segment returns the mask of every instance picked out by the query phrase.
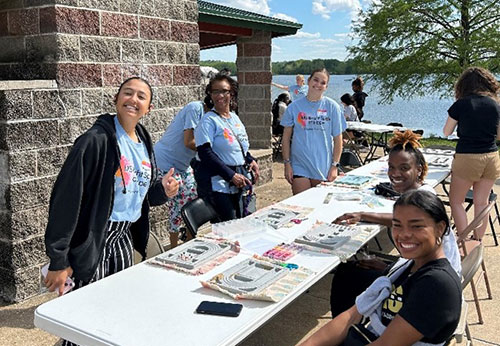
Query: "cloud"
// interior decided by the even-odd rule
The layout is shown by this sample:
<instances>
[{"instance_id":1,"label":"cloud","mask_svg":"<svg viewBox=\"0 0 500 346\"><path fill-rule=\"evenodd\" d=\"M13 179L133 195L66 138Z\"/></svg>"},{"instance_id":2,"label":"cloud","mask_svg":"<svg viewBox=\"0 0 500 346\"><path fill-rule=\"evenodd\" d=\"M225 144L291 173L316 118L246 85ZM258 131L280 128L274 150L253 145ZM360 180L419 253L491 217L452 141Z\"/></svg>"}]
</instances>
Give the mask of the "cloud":
<instances>
[{"instance_id":1,"label":"cloud","mask_svg":"<svg viewBox=\"0 0 500 346\"><path fill-rule=\"evenodd\" d=\"M345 32L347 33L337 33L333 34L334 37L345 38L350 37L351 33L349 32Z\"/></svg>"},{"instance_id":2,"label":"cloud","mask_svg":"<svg viewBox=\"0 0 500 346\"><path fill-rule=\"evenodd\" d=\"M313 0L312 5L312 13L318 15L327 20L330 19L330 14L337 11L347 11L351 13L351 17L355 17L358 11L361 7L360 0Z\"/></svg>"},{"instance_id":3,"label":"cloud","mask_svg":"<svg viewBox=\"0 0 500 346\"><path fill-rule=\"evenodd\" d=\"M268 0L211 0L211 2L240 9L269 16L271 11L268 4Z\"/></svg>"},{"instance_id":4,"label":"cloud","mask_svg":"<svg viewBox=\"0 0 500 346\"><path fill-rule=\"evenodd\" d=\"M344 44L340 41L335 39L326 38L322 38L324 39L319 39L307 41L303 42L302 46L316 47L320 47L328 45L337 44Z\"/></svg>"},{"instance_id":5,"label":"cloud","mask_svg":"<svg viewBox=\"0 0 500 346\"><path fill-rule=\"evenodd\" d=\"M296 34L292 36L287 36L283 38L287 38L292 39L302 38L306 38L306 39L310 38L314 38L316 39L321 37L321 34L318 32L314 33L310 33L299 30L298 30Z\"/></svg>"},{"instance_id":6,"label":"cloud","mask_svg":"<svg viewBox=\"0 0 500 346\"><path fill-rule=\"evenodd\" d=\"M275 18L276 18L289 21L298 23L298 20L295 18L282 13L277 13L272 16Z\"/></svg>"}]
</instances>

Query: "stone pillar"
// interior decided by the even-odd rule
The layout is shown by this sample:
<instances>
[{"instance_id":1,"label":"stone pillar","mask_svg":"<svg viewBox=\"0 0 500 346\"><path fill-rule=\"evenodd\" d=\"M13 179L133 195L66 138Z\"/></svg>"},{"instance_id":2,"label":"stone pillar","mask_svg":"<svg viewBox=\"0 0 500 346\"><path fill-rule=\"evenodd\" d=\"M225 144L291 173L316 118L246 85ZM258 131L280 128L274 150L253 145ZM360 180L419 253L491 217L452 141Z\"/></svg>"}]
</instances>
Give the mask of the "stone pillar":
<instances>
[{"instance_id":1,"label":"stone pillar","mask_svg":"<svg viewBox=\"0 0 500 346\"><path fill-rule=\"evenodd\" d=\"M0 2L0 80L9 81L0 83L0 297L8 301L17 301L40 293L40 267L49 260L44 253L43 236L47 218L47 209L51 188L61 166L75 138L91 126L99 114L114 111L113 97L122 81L133 75L141 75L150 81L154 90L154 109L143 121L155 140L159 138L177 110L186 103L200 98L201 93L199 68L198 9L196 0L18 0ZM165 239L167 226L165 210L160 208L152 214L152 229Z\"/></svg>"},{"instance_id":2,"label":"stone pillar","mask_svg":"<svg viewBox=\"0 0 500 346\"><path fill-rule=\"evenodd\" d=\"M268 149L271 147L271 125L272 121L271 110L271 95L270 84L272 79L271 66L271 32L267 32L255 30L253 36L249 38L237 38L237 58L238 80L240 88L238 101L239 115L245 125L250 140L251 148Z\"/></svg>"}]
</instances>

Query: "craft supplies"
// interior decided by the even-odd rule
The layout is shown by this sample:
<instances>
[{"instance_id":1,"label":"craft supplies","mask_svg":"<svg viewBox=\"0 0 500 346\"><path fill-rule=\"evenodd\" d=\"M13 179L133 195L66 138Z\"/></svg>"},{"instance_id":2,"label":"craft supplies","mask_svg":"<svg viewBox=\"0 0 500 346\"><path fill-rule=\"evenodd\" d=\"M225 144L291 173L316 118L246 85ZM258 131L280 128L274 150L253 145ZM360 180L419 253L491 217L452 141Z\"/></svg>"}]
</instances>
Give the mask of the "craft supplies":
<instances>
[{"instance_id":1,"label":"craft supplies","mask_svg":"<svg viewBox=\"0 0 500 346\"><path fill-rule=\"evenodd\" d=\"M220 291L236 299L250 299L270 301L276 302L282 299L313 273L311 270L299 266L295 264L290 264L258 256L243 261L221 273L214 276L209 280L201 282L204 287Z\"/></svg>"},{"instance_id":2,"label":"craft supplies","mask_svg":"<svg viewBox=\"0 0 500 346\"><path fill-rule=\"evenodd\" d=\"M271 249L265 252L262 256L282 261L286 261L301 251L303 247L297 244L292 243L290 244L282 243L277 245Z\"/></svg>"},{"instance_id":3,"label":"craft supplies","mask_svg":"<svg viewBox=\"0 0 500 346\"><path fill-rule=\"evenodd\" d=\"M150 263L196 275L202 274L239 253L240 250L238 242L231 242L225 239L208 238L196 238L175 248L153 258Z\"/></svg>"},{"instance_id":4,"label":"craft supplies","mask_svg":"<svg viewBox=\"0 0 500 346\"><path fill-rule=\"evenodd\" d=\"M303 221L307 219L307 215L313 210L311 208L295 206L284 204L276 204L276 205L264 208L258 211L252 215L252 218L266 224L274 229L279 229L285 227L290 227L295 224L299 224Z\"/></svg>"}]
</instances>

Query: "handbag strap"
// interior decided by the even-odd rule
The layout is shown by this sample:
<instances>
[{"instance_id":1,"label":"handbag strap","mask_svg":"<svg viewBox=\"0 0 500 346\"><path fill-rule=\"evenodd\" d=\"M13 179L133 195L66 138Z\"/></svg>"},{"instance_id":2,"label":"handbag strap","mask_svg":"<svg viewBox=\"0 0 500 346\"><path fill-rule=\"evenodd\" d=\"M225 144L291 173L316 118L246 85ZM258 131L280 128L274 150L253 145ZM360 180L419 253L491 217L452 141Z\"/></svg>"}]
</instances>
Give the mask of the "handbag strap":
<instances>
[{"instance_id":1,"label":"handbag strap","mask_svg":"<svg viewBox=\"0 0 500 346\"><path fill-rule=\"evenodd\" d=\"M243 147L238 137L235 133L231 125L227 119L223 117L213 108L214 109L210 110L219 116L224 119L228 126L232 134L236 139L240 147L241 152L244 160L244 163L246 163L246 156L245 156Z\"/></svg>"}]
</instances>

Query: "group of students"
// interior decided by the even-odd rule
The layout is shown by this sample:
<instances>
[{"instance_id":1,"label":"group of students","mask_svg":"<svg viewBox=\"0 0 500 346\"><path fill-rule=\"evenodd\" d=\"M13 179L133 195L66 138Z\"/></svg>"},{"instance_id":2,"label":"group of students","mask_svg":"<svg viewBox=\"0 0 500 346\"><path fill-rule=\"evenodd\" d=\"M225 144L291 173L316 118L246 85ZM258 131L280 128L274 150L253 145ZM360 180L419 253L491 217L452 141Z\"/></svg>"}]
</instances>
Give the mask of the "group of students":
<instances>
[{"instance_id":1,"label":"group of students","mask_svg":"<svg viewBox=\"0 0 500 346\"><path fill-rule=\"evenodd\" d=\"M179 231L181 206L191 199L201 196L211 202L222 220L245 216L240 197L259 177L259 166L249 152L249 142L245 127L235 112L238 84L229 75L219 74L207 84L205 102L192 102L180 111L159 142L153 147L151 138L140 121L152 108L153 91L148 82L138 76L127 79L120 87L115 97L116 114L102 114L92 127L76 140L55 182L51 197L45 239L46 251L51 263L45 281L49 290L63 292L66 279L72 276L78 288L133 265L133 248L145 258L149 229L149 207L169 202L172 233ZM403 259L390 266L376 261L363 261L339 270L332 284L332 308L335 318L307 340L305 345L349 344L352 330L349 326L360 322L363 315L373 321L368 332L373 334L374 345L443 344L455 329L460 315L461 298L459 253L444 206L431 187L424 184L427 165L418 147L418 136L408 131L395 134L391 141L388 175L394 190L401 193L391 214L353 212L337 218L335 222L374 222L391 227L392 238ZM456 84L456 103L450 108L445 134L458 126L459 141L452 168L450 199L458 233L466 227L460 208L464 189L473 186L475 207L481 208L482 199L500 173L500 164L496 145L500 107L498 103L499 82L489 72L479 68L472 68L465 71ZM342 133L346 127L344 113L337 103L324 95L330 76L326 69L318 69L308 78L306 95L288 105L282 119L284 174L295 194L337 177L342 145ZM195 166L194 177L189 162ZM348 292L337 288L349 286Z\"/></svg>"},{"instance_id":2,"label":"group of students","mask_svg":"<svg viewBox=\"0 0 500 346\"><path fill-rule=\"evenodd\" d=\"M452 334L459 320L461 304L460 257L454 233L450 230L449 222L444 206L431 187L422 183L428 168L424 157L419 149L418 136L408 130L405 134L397 133L392 137L388 174L393 189L402 195L396 202L392 214L357 212L345 214L336 219L337 223L373 222L392 227L392 239L404 260L391 265L375 260L356 261L339 267L332 282L331 299L333 320L308 339L303 345L352 344L353 333L349 326L360 322L362 317L370 317L372 325L366 333L372 333L373 345L434 344L442 345ZM496 140L500 139L499 121L500 117L499 94L499 83L490 72L482 68L473 67L465 70L455 85L456 102L450 107L444 133L447 137L458 127L458 142L452 166L452 177L450 191L450 203L457 233L461 234L466 228L467 220L463 205L467 193L472 186L474 197L474 212L477 216L488 203L488 197L495 181L500 175L500 162ZM340 135L345 128L345 115L336 102L323 95L328 86L329 76L326 70L315 70L309 78L307 95L289 104L282 118L284 175L291 185L294 195L322 182L334 180L338 173L337 168L342 146ZM476 235L480 240L488 223L484 222L481 229Z\"/></svg>"}]
</instances>

